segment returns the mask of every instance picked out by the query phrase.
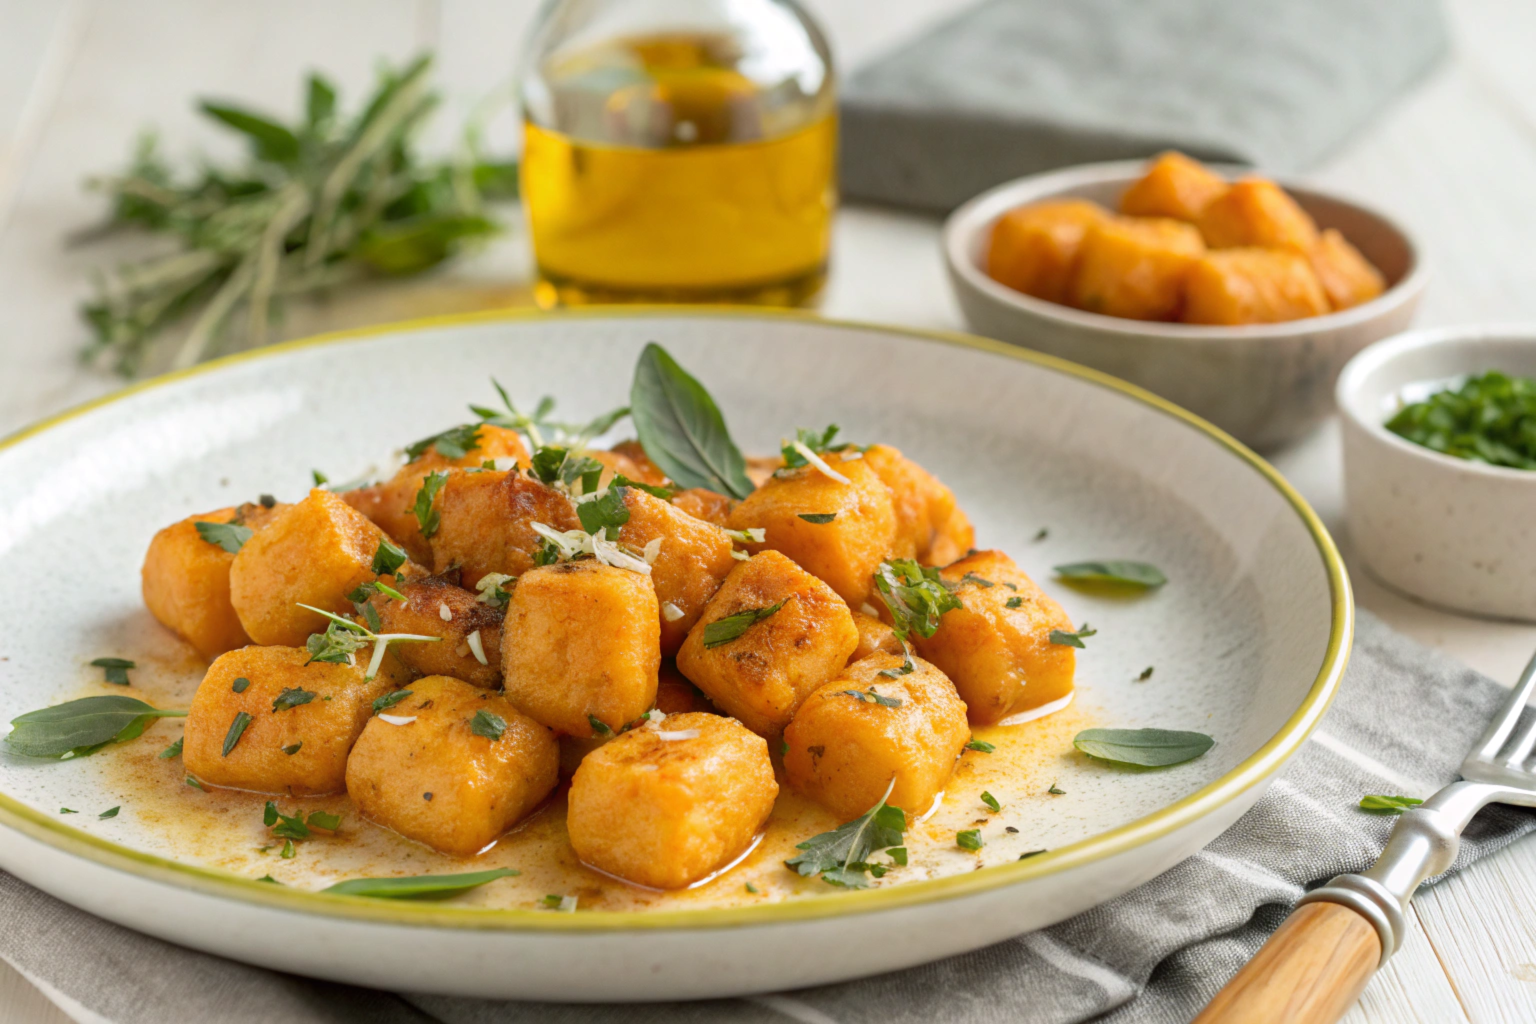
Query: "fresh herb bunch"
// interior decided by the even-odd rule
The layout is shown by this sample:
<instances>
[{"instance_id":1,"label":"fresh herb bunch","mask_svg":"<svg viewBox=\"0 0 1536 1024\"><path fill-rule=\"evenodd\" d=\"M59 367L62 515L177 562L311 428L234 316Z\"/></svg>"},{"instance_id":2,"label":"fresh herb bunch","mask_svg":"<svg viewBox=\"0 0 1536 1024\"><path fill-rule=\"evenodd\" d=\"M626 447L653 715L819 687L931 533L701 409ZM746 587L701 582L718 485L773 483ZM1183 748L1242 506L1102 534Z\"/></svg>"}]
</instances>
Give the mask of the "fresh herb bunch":
<instances>
[{"instance_id":1,"label":"fresh herb bunch","mask_svg":"<svg viewBox=\"0 0 1536 1024\"><path fill-rule=\"evenodd\" d=\"M1492 371L1470 378L1458 387L1444 389L1425 400L1405 406L1386 423L1387 429L1410 441L1444 454L1503 467L1536 470L1536 380Z\"/></svg>"},{"instance_id":2,"label":"fresh herb bunch","mask_svg":"<svg viewBox=\"0 0 1536 1024\"><path fill-rule=\"evenodd\" d=\"M499 227L483 214L483 201L516 196L516 165L483 161L478 154L478 127L470 124L461 156L446 162L422 162L412 150L414 136L438 103L427 84L432 59L424 55L402 69L383 68L377 90L355 118L340 115L335 87L319 74L309 76L304 117L292 126L235 106L203 100L198 109L221 125L247 137L251 158L239 167L204 166L197 175L181 179L158 152L152 135L144 136L126 173L88 183L111 198L112 212L101 233L132 227L176 239L179 251L124 265L99 277L95 296L81 311L97 333L84 358L110 360L123 374L135 374L154 350L154 343L173 323L196 314L172 364L185 367L231 346L231 320L244 313L244 344L255 347L268 341L273 313L283 300L353 282L372 274L409 275L431 268L459 251L467 240L496 232Z\"/></svg>"}]
</instances>

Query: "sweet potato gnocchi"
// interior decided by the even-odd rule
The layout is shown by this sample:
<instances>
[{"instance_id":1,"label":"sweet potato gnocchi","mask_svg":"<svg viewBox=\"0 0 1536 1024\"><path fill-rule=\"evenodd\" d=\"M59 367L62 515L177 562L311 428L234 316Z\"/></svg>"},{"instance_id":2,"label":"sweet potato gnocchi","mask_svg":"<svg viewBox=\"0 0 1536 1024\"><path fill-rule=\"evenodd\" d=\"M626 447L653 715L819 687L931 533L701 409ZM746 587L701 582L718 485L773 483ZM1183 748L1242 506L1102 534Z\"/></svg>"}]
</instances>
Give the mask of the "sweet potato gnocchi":
<instances>
[{"instance_id":1,"label":"sweet potato gnocchi","mask_svg":"<svg viewBox=\"0 0 1536 1024\"><path fill-rule=\"evenodd\" d=\"M786 796L846 820L881 813L886 834L939 804L973 729L1070 697L1078 638L1064 612L1002 551L973 551L975 532L953 491L896 446L837 442L837 428L795 431L777 457L746 459L733 444L708 393L654 345L642 355L631 403L638 439L600 448L597 442L629 409L581 426L475 408L482 420L412 443L384 481L335 490L319 486L289 505L270 499L190 517L157 533L144 559L144 598L154 616L211 662L192 703L180 752L190 785L295 799L344 794L357 818L454 858L474 858L525 826L559 837L566 858L638 886L672 890L700 884L750 857ZM1108 305L1149 315L1176 299L1169 268L1202 258L1198 229L1181 221L1119 222L1071 208L1051 215L1086 222L1085 232L1047 231L1053 253L1078 245L1099 263ZM692 401L688 423L720 422L712 439L656 428L672 405L646 406L646 374ZM843 888L874 884L884 873L862 862L824 863L791 858L789 880L814 873ZM291 816L268 802L265 823L286 837L337 828L332 812ZM1109 268L1136 258L1151 261L1140 286L1116 282ZM1195 187L1164 183L1145 202L1191 202ZM826 835L805 837L800 850L822 849Z\"/></svg>"},{"instance_id":2,"label":"sweet potato gnocchi","mask_svg":"<svg viewBox=\"0 0 1536 1024\"><path fill-rule=\"evenodd\" d=\"M1198 162L1171 151L1150 162L1145 174L1123 192L1117 213L1082 199L1055 199L1026 205L1004 213L992 228L984 269L995 281L1036 298L1121 318L1217 325L1237 325L1289 321L1346 309L1374 299L1387 288L1383 275L1336 229L1321 230L1296 200L1271 180L1249 176L1230 183Z\"/></svg>"}]
</instances>

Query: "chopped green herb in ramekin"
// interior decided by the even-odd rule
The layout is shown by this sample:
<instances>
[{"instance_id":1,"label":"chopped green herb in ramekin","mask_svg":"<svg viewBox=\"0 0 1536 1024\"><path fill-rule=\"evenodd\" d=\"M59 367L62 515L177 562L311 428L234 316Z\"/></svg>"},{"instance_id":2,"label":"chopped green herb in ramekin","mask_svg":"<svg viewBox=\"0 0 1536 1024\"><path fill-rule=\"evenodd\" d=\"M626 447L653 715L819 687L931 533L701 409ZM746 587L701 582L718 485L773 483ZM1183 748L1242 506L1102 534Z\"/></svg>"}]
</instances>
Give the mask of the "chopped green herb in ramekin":
<instances>
[{"instance_id":1,"label":"chopped green herb in ramekin","mask_svg":"<svg viewBox=\"0 0 1536 1024\"><path fill-rule=\"evenodd\" d=\"M1536 469L1536 380L1490 371L1471 377L1457 387L1449 387L1420 402L1408 404L1385 423L1387 429L1412 442L1444 454L1503 467L1530 470Z\"/></svg>"}]
</instances>

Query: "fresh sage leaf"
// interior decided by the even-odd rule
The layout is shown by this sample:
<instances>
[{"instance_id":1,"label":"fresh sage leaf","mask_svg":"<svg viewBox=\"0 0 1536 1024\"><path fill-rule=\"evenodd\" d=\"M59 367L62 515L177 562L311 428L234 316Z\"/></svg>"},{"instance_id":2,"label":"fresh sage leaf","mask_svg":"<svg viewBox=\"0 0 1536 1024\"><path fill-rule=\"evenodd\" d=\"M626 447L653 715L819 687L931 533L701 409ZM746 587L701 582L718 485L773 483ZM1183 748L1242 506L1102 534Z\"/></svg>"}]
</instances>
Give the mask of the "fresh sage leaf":
<instances>
[{"instance_id":1,"label":"fresh sage leaf","mask_svg":"<svg viewBox=\"0 0 1536 1024\"><path fill-rule=\"evenodd\" d=\"M702 488L744 500L753 490L741 453L732 440L719 409L707 390L681 367L660 345L648 343L637 363L631 391L631 413L642 448L663 473L682 488Z\"/></svg>"},{"instance_id":2,"label":"fresh sage leaf","mask_svg":"<svg viewBox=\"0 0 1536 1024\"><path fill-rule=\"evenodd\" d=\"M1055 566L1054 571L1060 579L1072 582L1105 583L1145 589L1155 588L1164 585L1167 581L1165 574L1158 568L1148 563L1128 560L1104 560L1079 562Z\"/></svg>"},{"instance_id":3,"label":"fresh sage leaf","mask_svg":"<svg viewBox=\"0 0 1536 1024\"><path fill-rule=\"evenodd\" d=\"M1183 763L1199 757L1214 746L1215 740L1203 733L1152 728L1136 729L1091 728L1078 733L1072 741L1078 750L1093 758L1117 764L1144 767L1164 767Z\"/></svg>"},{"instance_id":4,"label":"fresh sage leaf","mask_svg":"<svg viewBox=\"0 0 1536 1024\"><path fill-rule=\"evenodd\" d=\"M521 873L514 869L499 868L479 872L401 877L351 879L334 884L320 891L330 894L392 899L442 899L457 895L500 878L517 876Z\"/></svg>"},{"instance_id":5,"label":"fresh sage leaf","mask_svg":"<svg viewBox=\"0 0 1536 1024\"><path fill-rule=\"evenodd\" d=\"M866 888L869 884L860 868L867 869L868 856L878 851L901 846L907 825L904 811L886 804L895 779L879 802L859 817L829 832L818 834L796 846L804 852L784 863L802 876L820 875L831 884L847 888Z\"/></svg>"},{"instance_id":6,"label":"fresh sage leaf","mask_svg":"<svg viewBox=\"0 0 1536 1024\"><path fill-rule=\"evenodd\" d=\"M6 745L23 756L45 757L84 756L111 742L135 738L156 717L186 717L187 711L158 709L135 698L117 695L87 697L21 715L12 720L12 730L5 738Z\"/></svg>"}]
</instances>

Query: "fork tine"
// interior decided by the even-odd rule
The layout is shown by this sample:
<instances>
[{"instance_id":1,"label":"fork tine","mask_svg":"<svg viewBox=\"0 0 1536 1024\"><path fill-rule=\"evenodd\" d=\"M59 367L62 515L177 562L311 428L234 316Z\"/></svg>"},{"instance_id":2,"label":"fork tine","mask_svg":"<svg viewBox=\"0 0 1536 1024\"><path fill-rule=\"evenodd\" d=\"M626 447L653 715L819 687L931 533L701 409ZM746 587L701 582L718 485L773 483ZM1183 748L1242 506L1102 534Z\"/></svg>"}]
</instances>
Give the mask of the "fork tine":
<instances>
[{"instance_id":1,"label":"fork tine","mask_svg":"<svg viewBox=\"0 0 1536 1024\"><path fill-rule=\"evenodd\" d=\"M1489 728L1476 748L1476 757L1491 760L1495 760L1517 726L1522 712L1536 687L1536 656L1532 656L1504 708L1504 712ZM1522 736L1518 746L1525 749L1518 760L1523 761L1536 741L1536 721Z\"/></svg>"}]
</instances>

